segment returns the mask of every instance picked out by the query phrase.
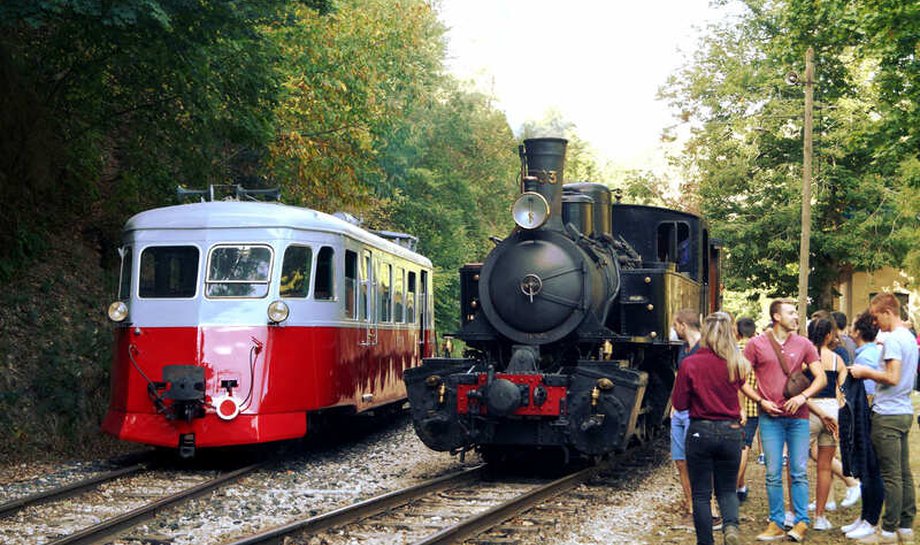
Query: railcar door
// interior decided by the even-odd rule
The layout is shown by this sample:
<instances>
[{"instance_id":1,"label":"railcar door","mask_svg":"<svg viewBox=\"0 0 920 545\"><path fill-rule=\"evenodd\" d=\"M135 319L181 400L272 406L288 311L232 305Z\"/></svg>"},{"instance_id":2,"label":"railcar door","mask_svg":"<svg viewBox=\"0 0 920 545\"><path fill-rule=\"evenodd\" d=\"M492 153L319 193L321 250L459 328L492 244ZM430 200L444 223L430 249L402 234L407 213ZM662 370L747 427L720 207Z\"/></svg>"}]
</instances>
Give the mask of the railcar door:
<instances>
[{"instance_id":1,"label":"railcar door","mask_svg":"<svg viewBox=\"0 0 920 545\"><path fill-rule=\"evenodd\" d=\"M434 353L430 331L431 327L431 323L429 293L429 272L423 270L421 273L419 310L420 336L420 350L422 357L431 357Z\"/></svg>"},{"instance_id":2,"label":"railcar door","mask_svg":"<svg viewBox=\"0 0 920 545\"><path fill-rule=\"evenodd\" d=\"M376 302L376 294L377 288L374 274L373 255L371 250L365 249L363 253L360 270L360 286L359 319L363 322L365 333L360 343L363 346L376 346L378 342L378 336Z\"/></svg>"}]
</instances>

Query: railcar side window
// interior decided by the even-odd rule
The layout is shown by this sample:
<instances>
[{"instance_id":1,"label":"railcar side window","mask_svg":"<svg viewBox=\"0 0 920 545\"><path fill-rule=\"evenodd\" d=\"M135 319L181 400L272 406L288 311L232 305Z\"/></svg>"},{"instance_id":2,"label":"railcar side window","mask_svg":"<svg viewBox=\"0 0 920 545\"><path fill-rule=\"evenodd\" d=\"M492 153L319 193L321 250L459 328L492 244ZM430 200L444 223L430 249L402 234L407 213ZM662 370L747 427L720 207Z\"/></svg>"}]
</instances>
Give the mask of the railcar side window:
<instances>
[{"instance_id":1,"label":"railcar side window","mask_svg":"<svg viewBox=\"0 0 920 545\"><path fill-rule=\"evenodd\" d=\"M215 247L211 250L206 283L206 296L215 298L230 297L260 298L266 296L268 292L272 258L272 249L267 246L241 245L224 245Z\"/></svg>"},{"instance_id":2,"label":"railcar side window","mask_svg":"<svg viewBox=\"0 0 920 545\"><path fill-rule=\"evenodd\" d=\"M139 297L144 298L190 298L195 296L198 276L199 252L198 248L193 246L161 246L145 248L142 252L139 275Z\"/></svg>"},{"instance_id":3,"label":"railcar side window","mask_svg":"<svg viewBox=\"0 0 920 545\"><path fill-rule=\"evenodd\" d=\"M334 249L328 246L323 246L318 253L316 274L314 288L314 298L317 300L332 300L334 297L334 270Z\"/></svg>"},{"instance_id":4,"label":"railcar side window","mask_svg":"<svg viewBox=\"0 0 920 545\"><path fill-rule=\"evenodd\" d=\"M395 271L394 283L394 287L393 291L394 295L394 322L403 323L405 318L404 311L404 269L397 267Z\"/></svg>"},{"instance_id":5,"label":"railcar side window","mask_svg":"<svg viewBox=\"0 0 920 545\"><path fill-rule=\"evenodd\" d=\"M382 322L390 322L392 319L391 309L392 299L392 295L391 291L393 271L392 270L392 265L387 264L383 264L380 268L381 273L379 277L380 288L378 294L379 298L378 311L378 320Z\"/></svg>"},{"instance_id":6,"label":"railcar side window","mask_svg":"<svg viewBox=\"0 0 920 545\"><path fill-rule=\"evenodd\" d=\"M306 298L309 290L312 265L312 248L308 246L298 246L292 245L286 249L283 260L279 293L281 297L294 298Z\"/></svg>"},{"instance_id":7,"label":"railcar side window","mask_svg":"<svg viewBox=\"0 0 920 545\"><path fill-rule=\"evenodd\" d=\"M408 284L406 300L406 305L407 323L415 323L416 320L415 315L416 283L417 282L416 273L410 271L408 274Z\"/></svg>"},{"instance_id":8,"label":"railcar side window","mask_svg":"<svg viewBox=\"0 0 920 545\"><path fill-rule=\"evenodd\" d=\"M119 250L122 260L119 284L118 299L123 301L130 298L133 261L132 262L133 256L132 249L129 245Z\"/></svg>"},{"instance_id":9,"label":"railcar side window","mask_svg":"<svg viewBox=\"0 0 920 545\"><path fill-rule=\"evenodd\" d=\"M346 249L345 260L345 317L355 319L356 315L357 306L356 302L357 292L356 288L357 284L357 253Z\"/></svg>"}]
</instances>

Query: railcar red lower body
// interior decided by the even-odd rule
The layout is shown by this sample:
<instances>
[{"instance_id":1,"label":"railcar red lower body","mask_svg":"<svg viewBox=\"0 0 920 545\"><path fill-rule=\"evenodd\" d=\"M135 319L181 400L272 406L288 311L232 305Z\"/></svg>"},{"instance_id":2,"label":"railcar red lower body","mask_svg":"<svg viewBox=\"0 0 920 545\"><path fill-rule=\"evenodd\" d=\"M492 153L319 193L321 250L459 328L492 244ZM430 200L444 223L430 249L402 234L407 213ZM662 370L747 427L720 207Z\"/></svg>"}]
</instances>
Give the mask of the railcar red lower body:
<instances>
[{"instance_id":1,"label":"railcar red lower body","mask_svg":"<svg viewBox=\"0 0 920 545\"><path fill-rule=\"evenodd\" d=\"M259 443L301 437L307 433L307 414L336 407L362 412L405 399L406 393L402 379L403 371L420 363L424 346L431 346L430 339L421 339L419 329L378 329L374 341L369 344L366 328L275 326L232 327L220 326L143 328L135 326L118 330L113 364L111 403L101 428L118 439L165 447L177 447L182 437L192 437L197 448ZM166 365L203 368L204 392L195 417L179 418L169 412L169 384L163 379ZM222 418L216 413L221 403L239 412L225 410Z\"/></svg>"}]
</instances>

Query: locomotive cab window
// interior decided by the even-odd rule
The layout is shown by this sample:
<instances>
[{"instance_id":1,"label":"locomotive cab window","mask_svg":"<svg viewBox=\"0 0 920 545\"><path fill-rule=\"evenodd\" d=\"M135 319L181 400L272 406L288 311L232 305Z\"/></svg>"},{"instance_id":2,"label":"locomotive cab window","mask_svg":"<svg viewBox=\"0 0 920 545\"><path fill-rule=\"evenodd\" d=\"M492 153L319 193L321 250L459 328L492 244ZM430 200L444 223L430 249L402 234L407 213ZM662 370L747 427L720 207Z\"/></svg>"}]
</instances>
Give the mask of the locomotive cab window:
<instances>
[{"instance_id":1,"label":"locomotive cab window","mask_svg":"<svg viewBox=\"0 0 920 545\"><path fill-rule=\"evenodd\" d=\"M199 248L192 246L161 246L145 248L142 252L139 275L139 297L144 298L190 298L195 296L197 287L199 256Z\"/></svg>"},{"instance_id":2,"label":"locomotive cab window","mask_svg":"<svg viewBox=\"0 0 920 545\"><path fill-rule=\"evenodd\" d=\"M675 263L678 272L691 272L692 253L689 224L682 222L666 222L659 224L657 232L657 249L658 261Z\"/></svg>"},{"instance_id":3,"label":"locomotive cab window","mask_svg":"<svg viewBox=\"0 0 920 545\"><path fill-rule=\"evenodd\" d=\"M119 282L118 299L123 301L130 298L131 288L132 269L133 265L133 255L131 246L127 246L118 250L122 258Z\"/></svg>"},{"instance_id":4,"label":"locomotive cab window","mask_svg":"<svg viewBox=\"0 0 920 545\"><path fill-rule=\"evenodd\" d=\"M323 246L318 253L314 290L314 298L317 300L334 300L334 278L335 274L334 257L334 249L328 246Z\"/></svg>"},{"instance_id":5,"label":"locomotive cab window","mask_svg":"<svg viewBox=\"0 0 920 545\"><path fill-rule=\"evenodd\" d=\"M286 249L283 260L279 293L281 297L292 298L307 298L309 289L312 264L312 248L308 246L298 246L292 245Z\"/></svg>"},{"instance_id":6,"label":"locomotive cab window","mask_svg":"<svg viewBox=\"0 0 920 545\"><path fill-rule=\"evenodd\" d=\"M224 245L214 247L210 254L206 284L206 293L209 298L261 298L266 296L268 292L272 258L272 250L269 246L246 245Z\"/></svg>"}]
</instances>

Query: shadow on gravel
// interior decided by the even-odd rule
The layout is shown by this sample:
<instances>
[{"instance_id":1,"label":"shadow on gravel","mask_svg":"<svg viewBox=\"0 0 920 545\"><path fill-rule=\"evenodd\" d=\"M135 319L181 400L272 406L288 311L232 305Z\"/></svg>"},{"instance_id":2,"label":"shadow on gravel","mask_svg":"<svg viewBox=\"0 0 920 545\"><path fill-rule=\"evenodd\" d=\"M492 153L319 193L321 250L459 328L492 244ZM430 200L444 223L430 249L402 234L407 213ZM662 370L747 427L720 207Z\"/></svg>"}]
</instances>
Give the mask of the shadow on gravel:
<instances>
[{"instance_id":1,"label":"shadow on gravel","mask_svg":"<svg viewBox=\"0 0 920 545\"><path fill-rule=\"evenodd\" d=\"M589 466L595 465L599 461L580 457L570 459L562 449L532 449L489 447L484 449L480 453L482 458L488 465L488 473L490 477L498 478L511 476L516 477L527 477L558 478Z\"/></svg>"},{"instance_id":2,"label":"shadow on gravel","mask_svg":"<svg viewBox=\"0 0 920 545\"><path fill-rule=\"evenodd\" d=\"M326 415L321 419L312 419L308 427L308 435L304 438L253 445L197 449L194 457L184 459L179 456L177 449L157 448L153 449L153 459L157 466L164 469L201 470L231 470L247 465L263 462L289 461L295 459L312 457L363 441L372 442L380 439L382 435L408 423L408 412L404 410L391 410L382 414L340 415Z\"/></svg>"}]
</instances>

